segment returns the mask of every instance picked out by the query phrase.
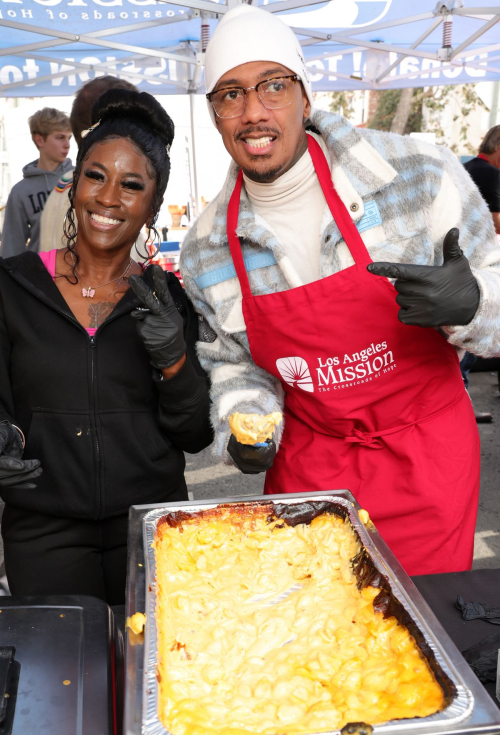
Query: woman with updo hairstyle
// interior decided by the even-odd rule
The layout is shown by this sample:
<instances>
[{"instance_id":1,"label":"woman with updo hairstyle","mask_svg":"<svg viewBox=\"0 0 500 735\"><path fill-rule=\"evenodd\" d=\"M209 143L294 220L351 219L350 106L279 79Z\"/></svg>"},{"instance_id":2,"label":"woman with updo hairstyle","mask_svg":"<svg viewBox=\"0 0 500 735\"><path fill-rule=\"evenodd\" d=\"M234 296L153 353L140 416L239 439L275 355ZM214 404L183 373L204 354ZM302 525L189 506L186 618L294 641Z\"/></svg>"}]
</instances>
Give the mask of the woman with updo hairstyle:
<instances>
[{"instance_id":1,"label":"woman with updo hairstyle","mask_svg":"<svg viewBox=\"0 0 500 735\"><path fill-rule=\"evenodd\" d=\"M154 239L156 217L162 203L170 172L169 152L174 136L174 124L160 104L149 94L114 88L101 96L92 109L92 126L86 133L79 150L65 225L66 247L39 254L31 252L0 261L0 494L5 502L2 524L7 579L13 595L84 594L100 598L112 605L124 603L128 512L130 505L187 500L184 452L197 453L212 442L207 381L194 352L198 334L198 320L177 278L156 266L141 266L129 255L144 225Z\"/></svg>"}]
</instances>

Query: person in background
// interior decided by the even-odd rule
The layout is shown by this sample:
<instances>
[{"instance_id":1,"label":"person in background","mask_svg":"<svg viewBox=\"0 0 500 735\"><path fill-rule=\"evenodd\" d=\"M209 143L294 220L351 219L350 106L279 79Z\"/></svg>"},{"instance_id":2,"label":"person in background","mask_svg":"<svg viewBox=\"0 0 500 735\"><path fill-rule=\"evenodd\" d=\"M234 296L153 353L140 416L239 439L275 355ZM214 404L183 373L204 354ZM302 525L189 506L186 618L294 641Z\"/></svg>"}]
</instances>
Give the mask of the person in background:
<instances>
[{"instance_id":1,"label":"person in background","mask_svg":"<svg viewBox=\"0 0 500 735\"><path fill-rule=\"evenodd\" d=\"M480 145L478 155L463 165L478 188L491 213L496 233L500 236L500 125L496 125L488 131Z\"/></svg>"},{"instance_id":2,"label":"person in background","mask_svg":"<svg viewBox=\"0 0 500 735\"><path fill-rule=\"evenodd\" d=\"M155 265L143 268L130 257L130 249L144 225L153 232L170 173L169 151L174 135L173 122L154 96L116 88L101 96L93 109L93 123L79 149L71 192L66 246L38 254L27 252L0 262L0 493L5 503L2 526L7 577L12 595L59 594L84 594L102 598L110 604L124 604L126 574L128 510L132 504L187 500L184 452L195 453L212 443L207 382L194 351L199 322L178 280Z\"/></svg>"},{"instance_id":3,"label":"person in background","mask_svg":"<svg viewBox=\"0 0 500 735\"><path fill-rule=\"evenodd\" d=\"M64 230L65 216L69 207L68 195L73 181L73 167L68 167L61 175L48 197L41 217L40 234L40 251L51 251L55 246L60 247L65 243ZM78 147L82 144L82 132L90 127L91 114L93 105L102 94L111 89L127 89L137 91L137 89L131 82L107 75L89 81L79 89L75 96L70 116L71 129ZM144 244L145 238L141 235L141 244Z\"/></svg>"},{"instance_id":4,"label":"person in background","mask_svg":"<svg viewBox=\"0 0 500 735\"><path fill-rule=\"evenodd\" d=\"M478 188L491 213L496 233L500 236L500 124L490 129L485 136L479 148L479 152L477 156L463 165ZM469 384L469 373L476 361L476 356L467 351L462 358L460 364L461 371L466 389ZM494 420L491 412L475 412L476 423L490 423Z\"/></svg>"},{"instance_id":5,"label":"person in background","mask_svg":"<svg viewBox=\"0 0 500 735\"><path fill-rule=\"evenodd\" d=\"M23 179L13 187L7 201L0 254L5 258L22 253L27 248L35 252L39 252L39 238L41 215L47 200L55 184L65 172L72 168L72 163L68 156L70 141L72 134L70 121L65 113L53 108L43 108L28 119L32 139L39 152L39 158L23 167Z\"/></svg>"}]
</instances>

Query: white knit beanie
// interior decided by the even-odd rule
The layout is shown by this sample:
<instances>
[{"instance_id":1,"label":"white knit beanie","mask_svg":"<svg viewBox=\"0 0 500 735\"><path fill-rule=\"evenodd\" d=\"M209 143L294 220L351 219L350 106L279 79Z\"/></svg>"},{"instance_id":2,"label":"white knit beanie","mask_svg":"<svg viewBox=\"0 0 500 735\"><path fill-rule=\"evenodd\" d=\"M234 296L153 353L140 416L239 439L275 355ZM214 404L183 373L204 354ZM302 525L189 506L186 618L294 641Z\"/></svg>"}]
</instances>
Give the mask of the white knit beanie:
<instances>
[{"instance_id":1,"label":"white knit beanie","mask_svg":"<svg viewBox=\"0 0 500 735\"><path fill-rule=\"evenodd\" d=\"M307 96L312 106L312 89L299 41L291 29L274 14L251 5L244 3L227 12L217 26L206 50L205 59L205 80L207 93L212 91L221 77L232 69L242 64L258 61L266 61L278 63L288 68L300 77ZM210 114L215 124L215 115L210 101L208 105Z\"/></svg>"}]
</instances>

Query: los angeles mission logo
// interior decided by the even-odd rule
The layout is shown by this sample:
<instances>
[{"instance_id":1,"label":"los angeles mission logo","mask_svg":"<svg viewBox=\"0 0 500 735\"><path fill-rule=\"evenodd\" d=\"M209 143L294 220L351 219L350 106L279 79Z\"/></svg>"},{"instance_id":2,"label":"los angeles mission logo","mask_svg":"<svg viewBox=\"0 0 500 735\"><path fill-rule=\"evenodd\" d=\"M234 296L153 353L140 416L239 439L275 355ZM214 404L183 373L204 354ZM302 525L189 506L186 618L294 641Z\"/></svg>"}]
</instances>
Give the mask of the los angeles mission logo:
<instances>
[{"instance_id":1,"label":"los angeles mission logo","mask_svg":"<svg viewBox=\"0 0 500 735\"><path fill-rule=\"evenodd\" d=\"M314 387L310 371L306 361L300 357L290 357L288 358L281 358L277 360L276 365L284 381L290 386L300 388L305 392L314 392Z\"/></svg>"},{"instance_id":2,"label":"los angeles mission logo","mask_svg":"<svg viewBox=\"0 0 500 735\"><path fill-rule=\"evenodd\" d=\"M319 367L311 370L305 359L301 357L279 358L276 363L278 371L285 382L289 385L311 393L315 391L315 383L319 392L332 391L352 387L369 382L395 369L396 365L392 351L388 347L387 341L376 344L371 343L369 347L351 354L346 353L342 356L324 357L317 357Z\"/></svg>"}]
</instances>

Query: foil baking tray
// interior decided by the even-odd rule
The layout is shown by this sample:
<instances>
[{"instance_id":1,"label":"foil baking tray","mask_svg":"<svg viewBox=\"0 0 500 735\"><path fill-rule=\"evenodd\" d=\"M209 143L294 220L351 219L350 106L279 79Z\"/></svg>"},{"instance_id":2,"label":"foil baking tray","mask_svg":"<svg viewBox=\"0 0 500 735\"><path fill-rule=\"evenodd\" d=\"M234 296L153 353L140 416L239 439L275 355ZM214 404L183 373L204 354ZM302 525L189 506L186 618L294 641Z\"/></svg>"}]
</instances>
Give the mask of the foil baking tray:
<instances>
[{"instance_id":1,"label":"foil baking tray","mask_svg":"<svg viewBox=\"0 0 500 735\"><path fill-rule=\"evenodd\" d=\"M271 503L291 513L291 506L305 505L334 504L336 511L348 519L362 546L362 551L356 559L357 575L376 574L386 591L391 610L410 630L445 693L445 706L439 713L425 717L391 721L373 726L373 734L381 733L441 733L445 734L476 732L500 733L500 711L490 699L413 584L384 542L372 523L364 525L357 514L360 508L350 491L329 491L320 493L307 493L184 502L150 506L136 506L131 509L129 540L129 572L127 596L127 615L144 610L147 620L143 643L132 645L129 635L127 642L127 681L125 723L125 735L174 735L165 728L158 717L156 601L156 560L153 545L158 521L167 514L176 512L195 513L222 505ZM333 730L321 735L333 735L341 731Z\"/></svg>"}]
</instances>

